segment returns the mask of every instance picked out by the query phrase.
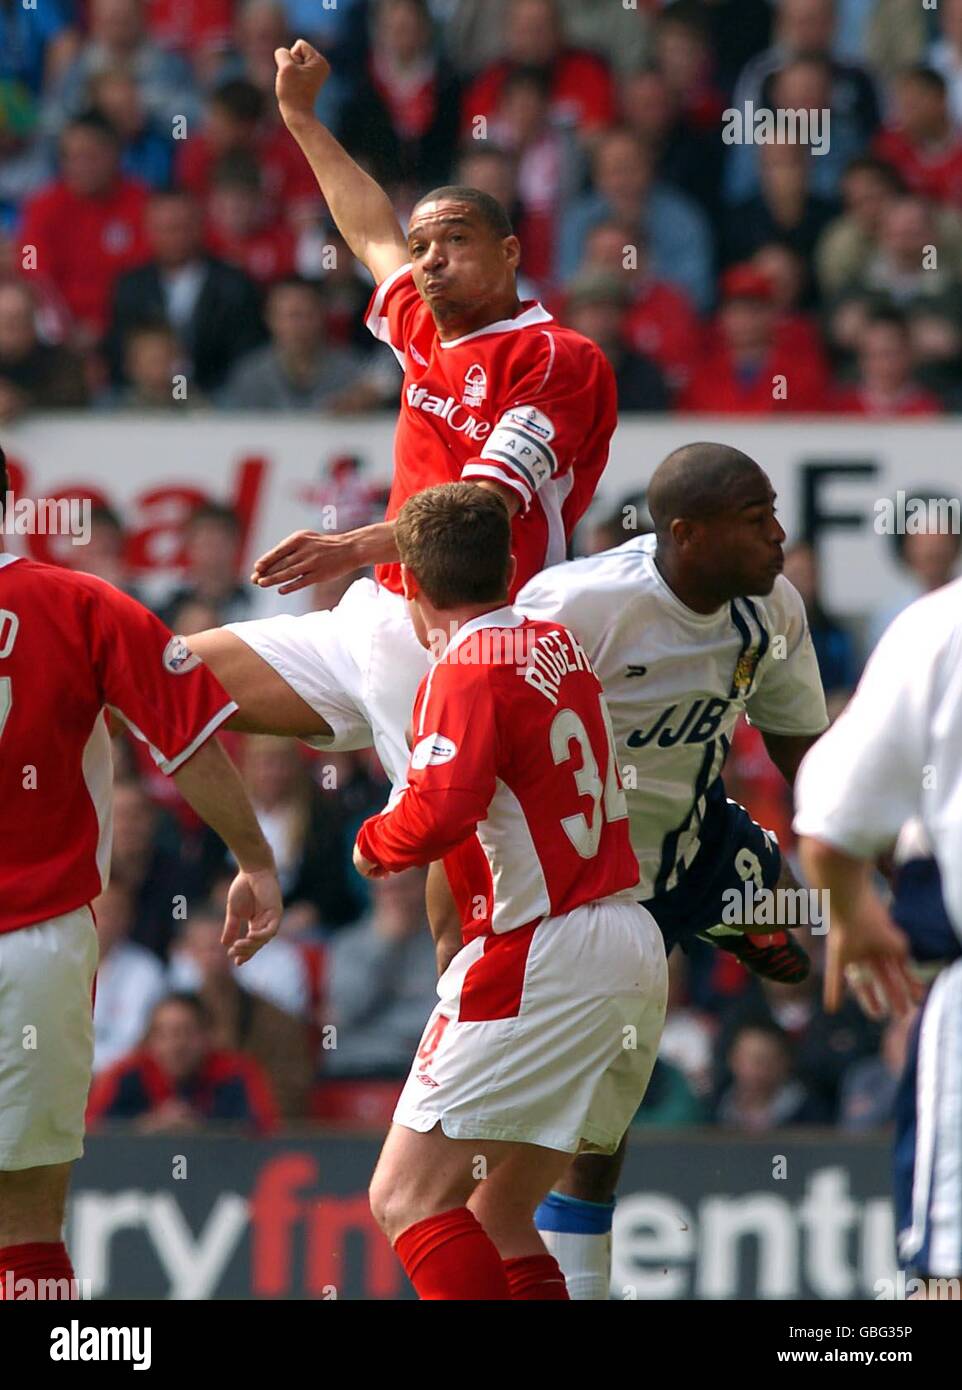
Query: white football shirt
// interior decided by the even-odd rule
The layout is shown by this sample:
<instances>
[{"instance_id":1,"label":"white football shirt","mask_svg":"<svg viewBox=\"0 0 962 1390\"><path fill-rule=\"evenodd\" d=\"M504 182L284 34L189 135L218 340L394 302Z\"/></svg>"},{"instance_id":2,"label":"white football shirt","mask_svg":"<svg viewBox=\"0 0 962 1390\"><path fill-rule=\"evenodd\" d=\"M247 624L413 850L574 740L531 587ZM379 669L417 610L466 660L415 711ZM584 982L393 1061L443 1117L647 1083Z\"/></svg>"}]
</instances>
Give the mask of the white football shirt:
<instances>
[{"instance_id":1,"label":"white football shirt","mask_svg":"<svg viewBox=\"0 0 962 1390\"><path fill-rule=\"evenodd\" d=\"M857 857L873 857L894 842L906 820L919 815L940 867L946 908L957 933L962 937L962 580L958 580L910 604L889 626L869 660L852 700L827 734L805 756L796 785L796 833L815 837Z\"/></svg>"},{"instance_id":2,"label":"white football shirt","mask_svg":"<svg viewBox=\"0 0 962 1390\"><path fill-rule=\"evenodd\" d=\"M639 863L642 898L648 899L675 886L698 852L707 795L721 772L734 726L743 712L765 733L815 736L828 726L824 695L801 597L788 580L778 575L771 595L733 600L709 615L690 610L671 590L654 563L655 537L648 534L600 554L554 566L533 577L518 594L516 607L533 617L560 622L571 628L584 646L603 685L611 714L619 762L629 807L632 844Z\"/></svg>"}]
</instances>

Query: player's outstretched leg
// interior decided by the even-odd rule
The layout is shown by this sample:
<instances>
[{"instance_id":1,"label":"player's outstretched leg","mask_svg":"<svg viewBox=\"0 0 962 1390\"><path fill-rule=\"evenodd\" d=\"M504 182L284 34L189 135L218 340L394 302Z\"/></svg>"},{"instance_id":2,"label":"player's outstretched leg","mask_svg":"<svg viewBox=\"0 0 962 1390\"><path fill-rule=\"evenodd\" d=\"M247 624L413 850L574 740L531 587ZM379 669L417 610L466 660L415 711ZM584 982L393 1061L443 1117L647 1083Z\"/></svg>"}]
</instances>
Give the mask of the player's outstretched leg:
<instances>
[{"instance_id":1,"label":"player's outstretched leg","mask_svg":"<svg viewBox=\"0 0 962 1390\"><path fill-rule=\"evenodd\" d=\"M537 1209L534 1221L546 1246L557 1260L565 1275L570 1299L574 1301L603 1301L610 1297L612 1246L612 1226L616 1188L623 1166L627 1135L612 1155L586 1153L577 1156Z\"/></svg>"},{"instance_id":2,"label":"player's outstretched leg","mask_svg":"<svg viewBox=\"0 0 962 1390\"><path fill-rule=\"evenodd\" d=\"M800 901L799 895L807 896L783 858L776 888L776 924L754 926L750 923L733 926L720 924L698 935L701 939L736 956L748 969L760 977L787 984L800 984L810 973L811 963L807 952L790 930L797 921L797 914L792 914L792 923L786 923L788 894L793 894L795 903Z\"/></svg>"},{"instance_id":3,"label":"player's outstretched leg","mask_svg":"<svg viewBox=\"0 0 962 1390\"><path fill-rule=\"evenodd\" d=\"M536 1204L571 1160L567 1154L538 1146L482 1140L449 1140L439 1125L424 1134L396 1124L390 1129L370 1186L371 1210L393 1246L421 1300L462 1300L557 1299L566 1297L562 1275L536 1232L532 1218Z\"/></svg>"}]
</instances>

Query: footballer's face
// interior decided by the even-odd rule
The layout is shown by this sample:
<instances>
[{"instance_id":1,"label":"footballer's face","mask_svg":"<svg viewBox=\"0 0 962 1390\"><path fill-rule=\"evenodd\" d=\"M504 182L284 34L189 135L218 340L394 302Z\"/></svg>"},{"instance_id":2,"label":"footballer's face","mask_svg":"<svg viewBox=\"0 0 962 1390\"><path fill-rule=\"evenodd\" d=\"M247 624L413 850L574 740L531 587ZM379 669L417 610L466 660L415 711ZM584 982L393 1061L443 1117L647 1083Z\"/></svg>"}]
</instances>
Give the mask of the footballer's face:
<instances>
[{"instance_id":1,"label":"footballer's face","mask_svg":"<svg viewBox=\"0 0 962 1390\"><path fill-rule=\"evenodd\" d=\"M473 205L454 198L442 198L422 203L415 209L408 232L408 247L416 287L440 326L447 321L472 321L488 306L497 306L503 299L516 297L515 276L521 249L516 236L501 238L487 224Z\"/></svg>"},{"instance_id":2,"label":"footballer's face","mask_svg":"<svg viewBox=\"0 0 962 1390\"><path fill-rule=\"evenodd\" d=\"M783 544L787 536L776 515L776 495L767 476L759 469L757 474L748 475L733 488L729 504L705 525L701 554L706 574L716 576L727 597L768 595L784 565Z\"/></svg>"}]
</instances>

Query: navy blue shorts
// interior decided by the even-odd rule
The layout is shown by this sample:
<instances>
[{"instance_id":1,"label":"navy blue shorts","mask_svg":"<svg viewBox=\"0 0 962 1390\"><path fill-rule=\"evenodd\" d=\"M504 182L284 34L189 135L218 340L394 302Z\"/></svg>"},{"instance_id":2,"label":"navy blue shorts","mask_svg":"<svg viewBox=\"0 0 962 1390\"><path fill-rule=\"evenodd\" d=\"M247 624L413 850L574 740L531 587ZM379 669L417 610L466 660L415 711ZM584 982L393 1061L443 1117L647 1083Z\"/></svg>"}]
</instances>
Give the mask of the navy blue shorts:
<instances>
[{"instance_id":1,"label":"navy blue shorts","mask_svg":"<svg viewBox=\"0 0 962 1390\"><path fill-rule=\"evenodd\" d=\"M940 972L931 988L915 1026L895 1106L894 1192L900 1263L913 1274L924 1277L945 1278L962 1277L962 958Z\"/></svg>"},{"instance_id":2,"label":"navy blue shorts","mask_svg":"<svg viewBox=\"0 0 962 1390\"><path fill-rule=\"evenodd\" d=\"M775 834L760 827L741 805L727 799L719 781L710 794L702 830L702 845L682 879L675 887L646 901L643 905L651 912L662 932L667 953L677 944L722 923L726 903L725 894L733 889L741 895L746 881L751 880L756 888L774 889L780 876L782 857ZM749 851L738 862L740 851Z\"/></svg>"}]
</instances>

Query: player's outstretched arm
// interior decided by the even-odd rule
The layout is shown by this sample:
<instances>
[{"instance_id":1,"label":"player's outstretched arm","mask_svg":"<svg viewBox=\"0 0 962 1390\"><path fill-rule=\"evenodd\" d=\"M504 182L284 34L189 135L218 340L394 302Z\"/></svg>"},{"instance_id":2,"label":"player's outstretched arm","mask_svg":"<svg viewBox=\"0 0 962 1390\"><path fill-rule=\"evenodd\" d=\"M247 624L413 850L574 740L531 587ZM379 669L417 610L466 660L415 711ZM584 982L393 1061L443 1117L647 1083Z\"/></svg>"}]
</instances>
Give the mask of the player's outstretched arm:
<instances>
[{"instance_id":1,"label":"player's outstretched arm","mask_svg":"<svg viewBox=\"0 0 962 1390\"><path fill-rule=\"evenodd\" d=\"M328 582L368 566L395 562L399 559L395 538L394 522L383 522L343 533L321 533L303 530L291 534L255 562L251 577L253 583L261 587L278 587L281 594L293 593L315 584Z\"/></svg>"},{"instance_id":2,"label":"player's outstretched arm","mask_svg":"<svg viewBox=\"0 0 962 1390\"><path fill-rule=\"evenodd\" d=\"M280 586L280 594L293 593L318 583L325 583L364 567L397 562L399 558L396 544L394 521L370 525L343 533L320 533L302 530L291 534L255 562L251 578L253 583L263 588ZM476 485L498 493L512 518L521 506L518 494L496 482L481 480Z\"/></svg>"},{"instance_id":3,"label":"player's outstretched arm","mask_svg":"<svg viewBox=\"0 0 962 1390\"><path fill-rule=\"evenodd\" d=\"M202 660L238 707L223 726L238 732L268 734L284 737L333 737L332 729L248 643L224 628L214 628L184 638L190 650Z\"/></svg>"},{"instance_id":4,"label":"player's outstretched arm","mask_svg":"<svg viewBox=\"0 0 962 1390\"><path fill-rule=\"evenodd\" d=\"M172 775L178 789L190 805L224 841L237 859L240 869L229 890L226 917L222 940L235 964L241 965L277 933L283 909L281 891L271 850L261 831L238 771L216 739L210 739Z\"/></svg>"},{"instance_id":5,"label":"player's outstretched arm","mask_svg":"<svg viewBox=\"0 0 962 1390\"><path fill-rule=\"evenodd\" d=\"M277 72L275 88L281 117L309 162L334 221L355 256L369 269L377 284L408 261L406 242L389 199L379 185L358 166L314 113L317 97L331 70L325 58L305 40L299 38L290 48L276 49Z\"/></svg>"}]
</instances>

